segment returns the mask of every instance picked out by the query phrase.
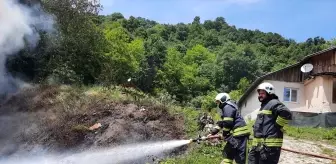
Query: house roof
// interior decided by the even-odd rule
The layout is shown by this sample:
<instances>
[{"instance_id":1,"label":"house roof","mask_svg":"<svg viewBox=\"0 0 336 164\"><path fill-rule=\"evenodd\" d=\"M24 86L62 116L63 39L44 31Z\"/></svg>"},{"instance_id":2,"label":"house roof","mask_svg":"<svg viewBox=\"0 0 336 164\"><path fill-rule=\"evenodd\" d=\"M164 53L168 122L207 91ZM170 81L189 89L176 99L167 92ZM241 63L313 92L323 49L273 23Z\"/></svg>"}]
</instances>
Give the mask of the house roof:
<instances>
[{"instance_id":1,"label":"house roof","mask_svg":"<svg viewBox=\"0 0 336 164\"><path fill-rule=\"evenodd\" d=\"M264 75L255 80L242 96L239 100L238 103L239 108L243 102L247 97L250 93L252 91L267 77L273 74L290 68L300 65L304 63L309 59L312 57L316 56L329 51L334 50L336 49L336 46L333 46L329 48L318 52L308 55L302 59L302 60L297 63L286 67L281 69Z\"/></svg>"}]
</instances>

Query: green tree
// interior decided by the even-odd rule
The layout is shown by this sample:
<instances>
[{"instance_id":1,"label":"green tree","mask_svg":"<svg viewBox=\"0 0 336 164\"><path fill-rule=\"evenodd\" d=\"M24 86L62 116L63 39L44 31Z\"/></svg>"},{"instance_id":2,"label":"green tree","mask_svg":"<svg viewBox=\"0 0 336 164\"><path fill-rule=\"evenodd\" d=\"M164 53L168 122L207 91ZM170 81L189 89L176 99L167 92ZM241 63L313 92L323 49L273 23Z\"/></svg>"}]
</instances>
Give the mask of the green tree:
<instances>
[{"instance_id":1,"label":"green tree","mask_svg":"<svg viewBox=\"0 0 336 164\"><path fill-rule=\"evenodd\" d=\"M113 13L109 15L97 15L102 8L97 1L85 0L43 0L42 8L56 17L55 34L51 35L43 31L39 31L41 38L35 49L26 48L19 52L17 56L11 56L7 62L8 69L14 76L21 77L37 82L51 80L61 83L95 84L93 83L116 84L124 83L131 76L139 88L148 93L156 93L152 91L166 91L177 98L181 102L188 102L194 98L207 99L206 95L218 91L231 92L237 99L245 89L241 85L247 85L246 80L250 82L262 75L295 63L307 55L335 45L334 40L328 41L321 37L308 38L305 42L298 43L291 39L287 39L276 33L238 28L228 25L223 17L219 17L214 20L206 20L203 24L197 15L190 24L161 24L148 19L134 16L126 18L120 13ZM30 4L30 0L23 2Z\"/></svg>"},{"instance_id":2,"label":"green tree","mask_svg":"<svg viewBox=\"0 0 336 164\"><path fill-rule=\"evenodd\" d=\"M116 21L126 19L124 17L121 13L117 12L115 13L114 13L110 15L107 16L107 20L114 21Z\"/></svg>"},{"instance_id":3,"label":"green tree","mask_svg":"<svg viewBox=\"0 0 336 164\"><path fill-rule=\"evenodd\" d=\"M148 92L152 92L154 90L155 86L159 84L158 78L157 75L158 70L162 69L164 62L165 64L165 59L167 51L167 49L163 40L160 36L156 34L153 34L149 36L149 38L144 42L145 52L145 60L141 65L141 70L138 76L137 81L138 86L143 90Z\"/></svg>"},{"instance_id":4,"label":"green tree","mask_svg":"<svg viewBox=\"0 0 336 164\"><path fill-rule=\"evenodd\" d=\"M332 39L328 42L329 47L330 46L336 46L336 38L334 38Z\"/></svg>"},{"instance_id":5,"label":"green tree","mask_svg":"<svg viewBox=\"0 0 336 164\"><path fill-rule=\"evenodd\" d=\"M237 86L237 90L234 90L230 92L230 95L232 99L238 101L240 98L249 87L251 82L245 77L241 79L240 80Z\"/></svg>"},{"instance_id":6,"label":"green tree","mask_svg":"<svg viewBox=\"0 0 336 164\"><path fill-rule=\"evenodd\" d=\"M181 101L184 97L183 88L181 81L182 75L183 77L184 72L183 72L185 65L181 59L182 55L179 51L174 48L169 48L167 52L166 62L165 63L162 70L159 70L160 82L160 86L166 88L169 94L174 95L176 96L177 100Z\"/></svg>"},{"instance_id":7,"label":"green tree","mask_svg":"<svg viewBox=\"0 0 336 164\"><path fill-rule=\"evenodd\" d=\"M138 39L131 41L130 37L125 29L118 23L114 23L112 26L104 31L107 42L107 51L105 55L106 59L104 66L103 72L100 79L102 81L105 83L113 83L118 84L125 83L127 79L136 75L140 70L140 63L144 58L144 45L142 40Z\"/></svg>"},{"instance_id":8,"label":"green tree","mask_svg":"<svg viewBox=\"0 0 336 164\"><path fill-rule=\"evenodd\" d=\"M242 77L246 77L248 79L254 80L257 75L259 74L258 69L258 62L254 53L249 46L236 46L233 44L227 46L233 46L231 47L224 47L220 53L221 53L218 58L217 63L220 65L216 75L217 75L218 79L216 80L217 82L217 86L218 88L221 84L225 84L228 88L230 90L235 90L237 85L237 84L241 78Z\"/></svg>"},{"instance_id":9,"label":"green tree","mask_svg":"<svg viewBox=\"0 0 336 164\"><path fill-rule=\"evenodd\" d=\"M83 0L74 1L64 0L47 0L43 2L43 7L49 12L53 14L58 18L63 18L61 19L57 19L57 29L59 32L56 40L53 40L57 46L52 51L48 59L44 58L46 65L47 69L41 69L44 70L48 70L43 75L52 77L62 83L73 83L75 82L88 84L89 83L94 83L96 79L100 74L101 68L102 55L105 48L104 37L102 32L91 19L98 16L100 9L100 3L93 3L93 1Z\"/></svg>"},{"instance_id":10,"label":"green tree","mask_svg":"<svg viewBox=\"0 0 336 164\"><path fill-rule=\"evenodd\" d=\"M186 52L186 54L183 59L184 60L186 64L190 65L194 63L198 66L202 65L204 63L210 63L215 61L215 55L213 53L209 52L209 50L201 45L195 45L194 47Z\"/></svg>"}]
</instances>

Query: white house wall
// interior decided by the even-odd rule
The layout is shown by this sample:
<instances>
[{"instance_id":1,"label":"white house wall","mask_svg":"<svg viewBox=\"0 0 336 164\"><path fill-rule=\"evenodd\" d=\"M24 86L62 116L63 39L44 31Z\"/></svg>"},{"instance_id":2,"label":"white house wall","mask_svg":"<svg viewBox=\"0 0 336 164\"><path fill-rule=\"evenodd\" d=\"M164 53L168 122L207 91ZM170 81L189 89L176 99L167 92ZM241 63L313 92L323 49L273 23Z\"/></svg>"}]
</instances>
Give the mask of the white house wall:
<instances>
[{"instance_id":1,"label":"white house wall","mask_svg":"<svg viewBox=\"0 0 336 164\"><path fill-rule=\"evenodd\" d=\"M251 119L255 119L257 114L258 113L252 113L253 111L258 110L259 110L260 106L260 102L258 100L258 95L256 91L252 91L245 100L243 104L241 106L241 113L243 117L244 115L244 117L248 115L248 114L252 114Z\"/></svg>"},{"instance_id":2,"label":"white house wall","mask_svg":"<svg viewBox=\"0 0 336 164\"><path fill-rule=\"evenodd\" d=\"M268 80L264 82L268 82L272 84L276 88L275 91L276 95L278 96L280 101L286 105L291 111L305 111L305 103L304 105L305 99L305 91L303 83L295 83L291 82L275 81ZM285 87L288 88L298 89L298 102L284 102L284 89Z\"/></svg>"},{"instance_id":3,"label":"white house wall","mask_svg":"<svg viewBox=\"0 0 336 164\"><path fill-rule=\"evenodd\" d=\"M267 80L262 82L268 82L274 85L275 89L276 88L275 92L281 102L282 102L292 111L304 111L305 107L304 90L304 85L301 83L291 83L287 82L277 81L276 81ZM247 97L241 106L241 113L246 119L248 115L250 119L255 119L257 112L256 112L260 107L260 103L258 100L258 95L256 91L252 91ZM298 101L297 103L291 102L283 102L284 91L284 87L286 87L298 89Z\"/></svg>"}]
</instances>

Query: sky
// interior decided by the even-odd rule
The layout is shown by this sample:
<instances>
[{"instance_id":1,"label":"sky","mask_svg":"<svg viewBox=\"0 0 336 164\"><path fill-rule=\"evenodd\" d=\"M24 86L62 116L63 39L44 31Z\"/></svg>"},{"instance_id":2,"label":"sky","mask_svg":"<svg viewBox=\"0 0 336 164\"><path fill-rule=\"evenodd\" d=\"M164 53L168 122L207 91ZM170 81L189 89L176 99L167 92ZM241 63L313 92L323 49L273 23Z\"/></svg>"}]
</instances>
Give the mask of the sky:
<instances>
[{"instance_id":1,"label":"sky","mask_svg":"<svg viewBox=\"0 0 336 164\"><path fill-rule=\"evenodd\" d=\"M105 15L120 11L127 19L129 16L142 17L162 23L172 24L181 23L192 23L194 16L200 16L201 21L208 20L213 20L217 17L224 17L228 24L234 25L238 28L244 28L253 30L258 29L264 32L271 32L278 33L287 38L302 42L311 37L320 36L328 40L336 37L336 11L335 13L336 0L100 0L103 7L101 14Z\"/></svg>"}]
</instances>

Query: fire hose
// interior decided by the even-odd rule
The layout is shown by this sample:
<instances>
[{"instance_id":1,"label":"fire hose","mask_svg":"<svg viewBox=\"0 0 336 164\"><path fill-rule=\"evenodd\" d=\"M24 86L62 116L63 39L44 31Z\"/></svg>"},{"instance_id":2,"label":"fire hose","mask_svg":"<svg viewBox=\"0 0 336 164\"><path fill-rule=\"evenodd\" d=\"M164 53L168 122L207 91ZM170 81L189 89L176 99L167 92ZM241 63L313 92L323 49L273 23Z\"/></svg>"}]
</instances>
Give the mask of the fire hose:
<instances>
[{"instance_id":1,"label":"fire hose","mask_svg":"<svg viewBox=\"0 0 336 164\"><path fill-rule=\"evenodd\" d=\"M336 161L336 158L323 155L316 154L304 152L301 152L287 148L282 148L284 147L280 148L285 151L286 151L298 154L310 156L320 158L327 159L331 160Z\"/></svg>"},{"instance_id":2,"label":"fire hose","mask_svg":"<svg viewBox=\"0 0 336 164\"><path fill-rule=\"evenodd\" d=\"M331 160L336 161L336 158L327 156L325 155L321 155L312 153L302 152L294 150L287 148L282 147L281 150L290 152L303 155L319 158L327 159ZM206 136L201 137L200 134L198 137L194 139L190 139L190 143L197 142L199 145L201 141L209 140L214 139L222 139L222 137L217 135L213 136L204 137Z\"/></svg>"}]
</instances>

